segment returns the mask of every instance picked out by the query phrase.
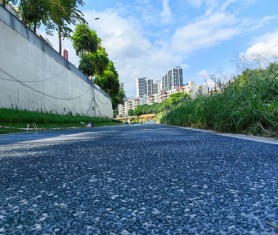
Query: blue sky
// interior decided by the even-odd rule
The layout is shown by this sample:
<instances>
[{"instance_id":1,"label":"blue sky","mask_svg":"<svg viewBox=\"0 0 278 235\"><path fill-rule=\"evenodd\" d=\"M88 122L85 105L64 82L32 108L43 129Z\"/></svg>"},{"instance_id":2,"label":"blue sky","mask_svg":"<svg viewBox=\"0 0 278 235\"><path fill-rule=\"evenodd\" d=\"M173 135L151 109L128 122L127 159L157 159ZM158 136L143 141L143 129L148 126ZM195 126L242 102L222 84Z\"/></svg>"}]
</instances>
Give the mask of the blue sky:
<instances>
[{"instance_id":1,"label":"blue sky","mask_svg":"<svg viewBox=\"0 0 278 235\"><path fill-rule=\"evenodd\" d=\"M155 80L161 80L163 75L171 68L175 66L181 66L184 70L184 83L191 81L201 84L209 80L210 74L227 77L235 75L246 66L255 66L266 64L278 56L278 0L272 0L149 0L91 0L85 0L86 5L81 8L91 28L95 29L102 40L102 44L106 48L110 59L114 61L117 70L120 76L120 81L125 83L125 89L127 96L136 96L136 78L145 77ZM78 60L69 40L64 40L64 47L69 50L69 60L77 66ZM50 38L51 42L56 46L57 42L55 38ZM90 20L96 17L100 17L98 21Z\"/></svg>"}]
</instances>

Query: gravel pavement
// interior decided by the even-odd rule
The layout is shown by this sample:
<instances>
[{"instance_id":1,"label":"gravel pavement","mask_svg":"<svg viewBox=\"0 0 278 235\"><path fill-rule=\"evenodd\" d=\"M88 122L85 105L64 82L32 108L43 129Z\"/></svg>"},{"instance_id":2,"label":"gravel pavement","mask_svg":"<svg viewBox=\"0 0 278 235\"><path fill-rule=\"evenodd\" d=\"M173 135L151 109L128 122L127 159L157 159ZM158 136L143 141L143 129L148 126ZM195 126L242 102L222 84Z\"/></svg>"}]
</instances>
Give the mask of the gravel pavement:
<instances>
[{"instance_id":1,"label":"gravel pavement","mask_svg":"<svg viewBox=\"0 0 278 235\"><path fill-rule=\"evenodd\" d=\"M0 234L162 234L278 234L278 145L221 136L209 133L161 125L147 124L143 125L125 125L121 126L9 135L0 135Z\"/></svg>"}]
</instances>

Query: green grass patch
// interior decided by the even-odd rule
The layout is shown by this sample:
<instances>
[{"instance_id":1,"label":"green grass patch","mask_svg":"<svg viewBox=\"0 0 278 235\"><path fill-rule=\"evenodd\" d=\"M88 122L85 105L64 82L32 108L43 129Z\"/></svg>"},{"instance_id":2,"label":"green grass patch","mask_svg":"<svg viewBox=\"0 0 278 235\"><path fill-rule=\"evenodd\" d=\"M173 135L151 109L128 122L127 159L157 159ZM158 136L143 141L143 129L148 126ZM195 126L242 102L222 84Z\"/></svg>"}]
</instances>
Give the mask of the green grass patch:
<instances>
[{"instance_id":1,"label":"green grass patch","mask_svg":"<svg viewBox=\"0 0 278 235\"><path fill-rule=\"evenodd\" d=\"M63 115L47 113L27 111L10 109L0 109L0 134L24 132L28 125L31 130L36 127L38 131L39 130L46 130L59 128L60 129L65 129L73 127L80 128L85 127L86 123L92 122L94 125L94 127L103 126L119 125L121 122L109 119L110 118L91 117L87 116L81 116Z\"/></svg>"}]
</instances>

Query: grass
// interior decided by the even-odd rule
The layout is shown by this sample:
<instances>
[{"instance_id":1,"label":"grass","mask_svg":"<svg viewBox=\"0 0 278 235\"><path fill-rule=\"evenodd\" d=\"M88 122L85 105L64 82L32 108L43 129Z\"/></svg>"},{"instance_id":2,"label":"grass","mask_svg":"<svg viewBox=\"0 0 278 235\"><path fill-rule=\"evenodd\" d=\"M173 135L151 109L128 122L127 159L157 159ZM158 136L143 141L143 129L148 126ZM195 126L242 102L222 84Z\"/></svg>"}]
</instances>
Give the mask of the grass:
<instances>
[{"instance_id":1,"label":"grass","mask_svg":"<svg viewBox=\"0 0 278 235\"><path fill-rule=\"evenodd\" d=\"M230 82L225 89L220 92L213 94L199 97L194 100L189 100L179 103L176 107L172 107L168 112L163 113L160 119L161 123L183 126L187 126L200 128L211 129L222 132L243 133L253 135L257 135L273 137L278 137L278 65L272 64L266 69L247 70Z\"/></svg>"},{"instance_id":2,"label":"grass","mask_svg":"<svg viewBox=\"0 0 278 235\"><path fill-rule=\"evenodd\" d=\"M36 127L37 130L45 130L58 128L63 129L74 127L80 128L84 127L86 123L92 122L96 128L98 126L113 125L117 125L122 123L107 118L81 116L63 115L47 113L27 111L10 109L0 109L0 134L25 132L28 124L30 129Z\"/></svg>"}]
</instances>

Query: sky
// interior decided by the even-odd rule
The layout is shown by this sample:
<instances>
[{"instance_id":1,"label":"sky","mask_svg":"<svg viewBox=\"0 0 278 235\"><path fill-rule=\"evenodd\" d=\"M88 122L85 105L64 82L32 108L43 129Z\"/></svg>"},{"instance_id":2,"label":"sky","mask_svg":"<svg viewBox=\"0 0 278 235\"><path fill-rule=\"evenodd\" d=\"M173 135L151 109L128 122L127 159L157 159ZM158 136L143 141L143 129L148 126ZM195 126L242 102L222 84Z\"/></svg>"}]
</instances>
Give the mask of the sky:
<instances>
[{"instance_id":1,"label":"sky","mask_svg":"<svg viewBox=\"0 0 278 235\"><path fill-rule=\"evenodd\" d=\"M83 0L87 4L80 8L89 24L90 28L95 29L110 58L114 63L119 75L120 82L124 82L125 92L128 97L136 95L136 79L142 77L155 80L162 80L162 76L166 74L168 70L176 66L182 66L184 75L184 82L193 81L198 84L210 83L211 76L227 79L234 76L247 67L264 66L278 57L278 0L132 0ZM70 40L64 40L63 47L69 51L69 61L78 66L79 60L75 53ZM58 48L57 36L47 36L56 49ZM94 20L97 16L100 20Z\"/></svg>"}]
</instances>

